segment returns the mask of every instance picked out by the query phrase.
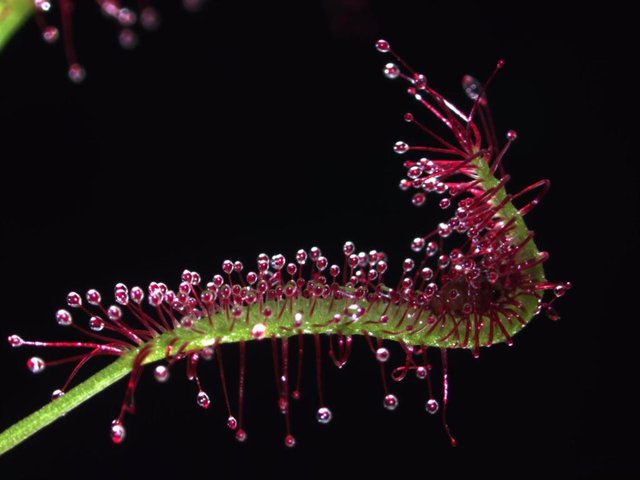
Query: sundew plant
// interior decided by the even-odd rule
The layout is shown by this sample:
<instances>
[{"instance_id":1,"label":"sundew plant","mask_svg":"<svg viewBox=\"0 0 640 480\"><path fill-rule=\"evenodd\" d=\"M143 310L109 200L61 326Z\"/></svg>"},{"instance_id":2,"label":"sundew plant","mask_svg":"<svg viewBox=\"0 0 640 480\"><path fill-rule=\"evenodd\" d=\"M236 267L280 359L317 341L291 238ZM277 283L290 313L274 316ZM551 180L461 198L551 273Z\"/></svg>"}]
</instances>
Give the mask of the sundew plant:
<instances>
[{"instance_id":1,"label":"sundew plant","mask_svg":"<svg viewBox=\"0 0 640 480\"><path fill-rule=\"evenodd\" d=\"M323 426L332 422L340 397L334 393L328 402L324 378L327 361L341 370L349 361L355 341L365 343L375 363L381 388L380 406L391 411L401 407L394 384L407 378L424 384L424 414L439 416L452 447L458 443L448 421L449 383L448 355L455 350L466 350L476 357L495 344L514 344L514 338L539 314L558 321L555 302L571 288L571 283L547 279L543 268L550 254L538 248L533 231L525 224L526 215L536 208L551 186L548 179L539 180L523 188L511 190L508 160L510 147L518 138L516 131L498 132L489 105L489 89L506 64L500 59L484 80L466 74L461 84L468 101L464 106L445 97L429 72L417 71L395 51L387 40L379 39L372 45L380 54L382 75L395 82L382 95L398 95L403 89L415 103L404 115L405 126L398 131L422 139L416 143L397 140L389 151L405 168L398 182L412 209L435 201L443 215L423 221L413 239L406 239L407 254L395 272L384 245L361 250L351 241L344 242L340 259L326 257L319 246L258 254L255 262L220 256L220 268L214 272L180 268L179 280L172 283L157 279L144 284L116 283L112 291L70 291L53 317L64 332L63 340L23 337L19 331L8 336L6 346L26 353L26 368L39 375L53 368L68 368L68 379L51 389L50 402L0 434L1 455L123 378L123 399L106 431L115 445L126 441L141 377L150 371L157 382L166 383L185 369L194 404L203 409L224 408L226 425L238 442L249 441L252 426L246 421L245 396L252 366L245 353L257 342L269 343L274 374L275 404L282 417L282 443L289 448L302 440L291 417L297 401L302 401L303 364L313 363L315 390L306 401L316 401L316 421ZM0 3L0 49L29 16L33 14L46 42L62 42L71 83L87 82L87 72L75 53L72 0L30 2L15 0ZM116 24L120 45L128 50L137 44L137 24L151 30L159 27L159 14L149 2L141 2L138 10L107 0L97 2L106 17ZM215 369L222 396L214 400L209 388L212 378L200 371ZM97 356L113 359L105 368L91 370ZM232 362L238 374L231 378L228 367ZM54 21L49 14L57 10L61 19ZM232 345L236 351L223 350L223 345ZM197 2L185 2L193 9Z\"/></svg>"}]
</instances>

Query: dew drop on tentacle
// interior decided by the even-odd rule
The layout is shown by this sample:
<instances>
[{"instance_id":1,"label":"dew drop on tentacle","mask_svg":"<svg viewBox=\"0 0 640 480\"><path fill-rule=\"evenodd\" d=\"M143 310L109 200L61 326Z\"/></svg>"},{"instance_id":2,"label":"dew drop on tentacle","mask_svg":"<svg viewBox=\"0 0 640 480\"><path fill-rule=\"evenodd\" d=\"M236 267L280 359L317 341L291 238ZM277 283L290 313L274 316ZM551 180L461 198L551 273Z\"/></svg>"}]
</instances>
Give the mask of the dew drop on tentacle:
<instances>
[{"instance_id":1,"label":"dew drop on tentacle","mask_svg":"<svg viewBox=\"0 0 640 480\"><path fill-rule=\"evenodd\" d=\"M235 417L231 416L230 415L227 419L227 427L231 429L231 430L235 430L237 428L238 424L238 423Z\"/></svg>"},{"instance_id":2,"label":"dew drop on tentacle","mask_svg":"<svg viewBox=\"0 0 640 480\"><path fill-rule=\"evenodd\" d=\"M465 92L469 99L476 101L481 94L480 104L486 104L486 99L484 95L482 83L474 77L470 75L464 75L462 81L462 85Z\"/></svg>"},{"instance_id":3,"label":"dew drop on tentacle","mask_svg":"<svg viewBox=\"0 0 640 480\"><path fill-rule=\"evenodd\" d=\"M50 26L43 28L42 35L42 37L45 42L51 44L56 42L59 38L59 31L56 27Z\"/></svg>"},{"instance_id":4,"label":"dew drop on tentacle","mask_svg":"<svg viewBox=\"0 0 640 480\"><path fill-rule=\"evenodd\" d=\"M377 349L375 353L376 359L377 361L382 362L386 362L390 359L390 354L389 350L383 347Z\"/></svg>"},{"instance_id":5,"label":"dew drop on tentacle","mask_svg":"<svg viewBox=\"0 0 640 480\"><path fill-rule=\"evenodd\" d=\"M420 192L415 194L414 194L412 198L412 204L417 207L424 205L424 204L426 200L426 195Z\"/></svg>"},{"instance_id":6,"label":"dew drop on tentacle","mask_svg":"<svg viewBox=\"0 0 640 480\"><path fill-rule=\"evenodd\" d=\"M383 39L379 39L376 43L376 48L379 52L384 53L386 53L390 51L390 45L387 41Z\"/></svg>"},{"instance_id":7,"label":"dew drop on tentacle","mask_svg":"<svg viewBox=\"0 0 640 480\"><path fill-rule=\"evenodd\" d=\"M197 405L201 407L201 408L208 409L211 403L210 398L207 393L202 390L198 392L197 397Z\"/></svg>"},{"instance_id":8,"label":"dew drop on tentacle","mask_svg":"<svg viewBox=\"0 0 640 480\"><path fill-rule=\"evenodd\" d=\"M95 289L91 289L87 291L86 296L87 303L88 303L95 306L100 304L102 299L101 294Z\"/></svg>"},{"instance_id":9,"label":"dew drop on tentacle","mask_svg":"<svg viewBox=\"0 0 640 480\"><path fill-rule=\"evenodd\" d=\"M169 368L168 368L164 365L159 365L155 367L154 372L154 376L155 380L161 383L165 383L170 377L170 373Z\"/></svg>"},{"instance_id":10,"label":"dew drop on tentacle","mask_svg":"<svg viewBox=\"0 0 640 480\"><path fill-rule=\"evenodd\" d=\"M51 6L51 2L48 0L34 0L34 7L40 12L47 12L50 10Z\"/></svg>"},{"instance_id":11,"label":"dew drop on tentacle","mask_svg":"<svg viewBox=\"0 0 640 480\"><path fill-rule=\"evenodd\" d=\"M384 75L389 79L397 79L400 74L400 70L398 66L395 64L390 62L385 65L385 66L383 70Z\"/></svg>"},{"instance_id":12,"label":"dew drop on tentacle","mask_svg":"<svg viewBox=\"0 0 640 480\"><path fill-rule=\"evenodd\" d=\"M383 404L386 409L391 411L395 410L398 406L399 402L396 396L392 394L388 394L384 397L384 401Z\"/></svg>"},{"instance_id":13,"label":"dew drop on tentacle","mask_svg":"<svg viewBox=\"0 0 640 480\"><path fill-rule=\"evenodd\" d=\"M210 347L204 347L200 352L200 356L203 360L208 361L212 360L214 356L215 350L214 352L214 348Z\"/></svg>"},{"instance_id":14,"label":"dew drop on tentacle","mask_svg":"<svg viewBox=\"0 0 640 480\"><path fill-rule=\"evenodd\" d=\"M406 142L402 141L397 141L394 145L393 149L395 153L399 154L403 154L407 152L410 148L408 144Z\"/></svg>"},{"instance_id":15,"label":"dew drop on tentacle","mask_svg":"<svg viewBox=\"0 0 640 480\"><path fill-rule=\"evenodd\" d=\"M252 337L257 340L263 339L265 335L267 328L267 326L263 323L256 323L252 328Z\"/></svg>"},{"instance_id":16,"label":"dew drop on tentacle","mask_svg":"<svg viewBox=\"0 0 640 480\"><path fill-rule=\"evenodd\" d=\"M77 63L74 63L69 66L68 71L68 77L72 82L77 84L81 83L85 80L86 76L86 71L83 66Z\"/></svg>"},{"instance_id":17,"label":"dew drop on tentacle","mask_svg":"<svg viewBox=\"0 0 640 480\"><path fill-rule=\"evenodd\" d=\"M294 447L296 443L296 440L294 436L290 434L286 435L284 443L286 444L284 445L290 448Z\"/></svg>"},{"instance_id":18,"label":"dew drop on tentacle","mask_svg":"<svg viewBox=\"0 0 640 480\"><path fill-rule=\"evenodd\" d=\"M23 346L25 342L24 341L20 336L16 335L12 335L8 337L8 341L11 347L15 348Z\"/></svg>"},{"instance_id":19,"label":"dew drop on tentacle","mask_svg":"<svg viewBox=\"0 0 640 480\"><path fill-rule=\"evenodd\" d=\"M51 397L52 400L56 400L56 399L60 398L65 395L65 393L64 391L60 389L57 389L53 391Z\"/></svg>"},{"instance_id":20,"label":"dew drop on tentacle","mask_svg":"<svg viewBox=\"0 0 640 480\"><path fill-rule=\"evenodd\" d=\"M78 308L82 306L82 297L76 292L70 292L67 296L67 305L72 308Z\"/></svg>"},{"instance_id":21,"label":"dew drop on tentacle","mask_svg":"<svg viewBox=\"0 0 640 480\"><path fill-rule=\"evenodd\" d=\"M247 437L246 431L244 429L240 428L241 429L236 430L235 437L236 440L241 443L246 441Z\"/></svg>"},{"instance_id":22,"label":"dew drop on tentacle","mask_svg":"<svg viewBox=\"0 0 640 480\"><path fill-rule=\"evenodd\" d=\"M91 330L95 332L99 332L103 330L105 325L104 321L99 317L97 316L92 316L89 321L89 326Z\"/></svg>"},{"instance_id":23,"label":"dew drop on tentacle","mask_svg":"<svg viewBox=\"0 0 640 480\"><path fill-rule=\"evenodd\" d=\"M114 420L111 426L110 433L111 439L114 444L121 444L124 440L126 436L126 431L121 421L119 420Z\"/></svg>"},{"instance_id":24,"label":"dew drop on tentacle","mask_svg":"<svg viewBox=\"0 0 640 480\"><path fill-rule=\"evenodd\" d=\"M61 309L56 312L56 320L59 326L68 326L72 324L73 323L72 316L67 310Z\"/></svg>"},{"instance_id":25,"label":"dew drop on tentacle","mask_svg":"<svg viewBox=\"0 0 640 480\"><path fill-rule=\"evenodd\" d=\"M433 414L437 413L439 409L439 405L437 401L434 399L430 399L426 402L425 406L425 409L428 413Z\"/></svg>"},{"instance_id":26,"label":"dew drop on tentacle","mask_svg":"<svg viewBox=\"0 0 640 480\"><path fill-rule=\"evenodd\" d=\"M32 373L36 374L40 373L45 370L46 365L44 361L39 357L34 356L29 359L26 363L28 368Z\"/></svg>"},{"instance_id":27,"label":"dew drop on tentacle","mask_svg":"<svg viewBox=\"0 0 640 480\"><path fill-rule=\"evenodd\" d=\"M332 413L330 409L326 407L322 407L318 409L316 417L318 422L322 424L328 424L332 419Z\"/></svg>"},{"instance_id":28,"label":"dew drop on tentacle","mask_svg":"<svg viewBox=\"0 0 640 480\"><path fill-rule=\"evenodd\" d=\"M553 291L556 297L561 297L565 295L566 293L572 286L570 282L565 282L567 283L556 285Z\"/></svg>"}]
</instances>

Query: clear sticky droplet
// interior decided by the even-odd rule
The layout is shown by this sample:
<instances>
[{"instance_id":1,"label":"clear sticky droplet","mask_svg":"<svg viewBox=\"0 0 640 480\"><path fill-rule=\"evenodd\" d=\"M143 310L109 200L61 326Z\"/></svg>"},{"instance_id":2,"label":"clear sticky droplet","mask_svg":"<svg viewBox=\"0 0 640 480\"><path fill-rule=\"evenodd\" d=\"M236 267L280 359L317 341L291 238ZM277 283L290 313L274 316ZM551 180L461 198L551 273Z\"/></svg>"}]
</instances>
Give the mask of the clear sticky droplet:
<instances>
[{"instance_id":1,"label":"clear sticky droplet","mask_svg":"<svg viewBox=\"0 0 640 480\"><path fill-rule=\"evenodd\" d=\"M56 400L56 399L60 398L65 395L65 393L64 391L60 389L57 389L53 391L51 396L52 400Z\"/></svg>"},{"instance_id":2,"label":"clear sticky droplet","mask_svg":"<svg viewBox=\"0 0 640 480\"><path fill-rule=\"evenodd\" d=\"M12 335L8 337L8 341L11 346L11 347L15 348L20 347L24 345L24 340L20 337L17 335Z\"/></svg>"},{"instance_id":3,"label":"clear sticky droplet","mask_svg":"<svg viewBox=\"0 0 640 480\"><path fill-rule=\"evenodd\" d=\"M236 432L235 437L238 442L245 442L247 438L247 435L245 430L243 429L238 429Z\"/></svg>"},{"instance_id":4,"label":"clear sticky droplet","mask_svg":"<svg viewBox=\"0 0 640 480\"><path fill-rule=\"evenodd\" d=\"M97 316L94 316L90 318L89 323L90 328L92 331L99 332L103 330L104 326L104 322L101 318Z\"/></svg>"},{"instance_id":5,"label":"clear sticky droplet","mask_svg":"<svg viewBox=\"0 0 640 480\"><path fill-rule=\"evenodd\" d=\"M252 337L255 339L259 339L257 340L264 338L267 328L267 326L263 323L258 323L253 326L252 331Z\"/></svg>"},{"instance_id":6,"label":"clear sticky droplet","mask_svg":"<svg viewBox=\"0 0 640 480\"><path fill-rule=\"evenodd\" d=\"M409 146L406 142L402 141L397 141L394 145L393 149L395 153L399 154L403 154L407 152L409 150Z\"/></svg>"},{"instance_id":7,"label":"clear sticky droplet","mask_svg":"<svg viewBox=\"0 0 640 480\"><path fill-rule=\"evenodd\" d=\"M200 356L203 360L208 361L212 360L214 356L215 350L214 352L214 348L210 347L204 347L200 352Z\"/></svg>"},{"instance_id":8,"label":"clear sticky droplet","mask_svg":"<svg viewBox=\"0 0 640 480\"><path fill-rule=\"evenodd\" d=\"M284 445L290 448L294 447L296 443L296 440L294 436L290 434L286 435L284 443L286 444Z\"/></svg>"},{"instance_id":9,"label":"clear sticky droplet","mask_svg":"<svg viewBox=\"0 0 640 480\"><path fill-rule=\"evenodd\" d=\"M231 430L235 430L237 428L238 424L238 423L235 417L231 416L229 416L227 420L227 427L231 429Z\"/></svg>"},{"instance_id":10,"label":"clear sticky droplet","mask_svg":"<svg viewBox=\"0 0 640 480\"><path fill-rule=\"evenodd\" d=\"M161 383L165 383L170 377L170 372L168 368L164 365L159 365L155 367L154 372L154 376L155 380Z\"/></svg>"},{"instance_id":11,"label":"clear sticky droplet","mask_svg":"<svg viewBox=\"0 0 640 480\"><path fill-rule=\"evenodd\" d=\"M119 321L122 317L122 310L117 306L113 305L108 308L107 313L109 319L113 321Z\"/></svg>"},{"instance_id":12,"label":"clear sticky droplet","mask_svg":"<svg viewBox=\"0 0 640 480\"><path fill-rule=\"evenodd\" d=\"M423 380L427 377L428 373L427 368L423 366L420 366L416 368L415 374L418 379Z\"/></svg>"},{"instance_id":13,"label":"clear sticky droplet","mask_svg":"<svg viewBox=\"0 0 640 480\"><path fill-rule=\"evenodd\" d=\"M87 302L91 305L99 305L101 302L101 294L95 289L91 289L87 291L86 296Z\"/></svg>"},{"instance_id":14,"label":"clear sticky droplet","mask_svg":"<svg viewBox=\"0 0 640 480\"><path fill-rule=\"evenodd\" d=\"M284 397L280 397L278 401L278 407L281 413L285 414L288 410L288 400Z\"/></svg>"},{"instance_id":15,"label":"clear sticky droplet","mask_svg":"<svg viewBox=\"0 0 640 480\"><path fill-rule=\"evenodd\" d=\"M119 420L114 420L112 423L110 432L111 440L116 444L121 444L124 440L126 436L126 431L123 425Z\"/></svg>"},{"instance_id":16,"label":"clear sticky droplet","mask_svg":"<svg viewBox=\"0 0 640 480\"><path fill-rule=\"evenodd\" d=\"M386 53L390 51L390 45L387 41L383 39L379 39L376 43L376 46L375 44L377 50L382 53Z\"/></svg>"},{"instance_id":17,"label":"clear sticky droplet","mask_svg":"<svg viewBox=\"0 0 640 480\"><path fill-rule=\"evenodd\" d=\"M72 324L73 323L72 318L72 316L67 310L61 309L56 312L56 320L58 324L59 325L64 326L68 326Z\"/></svg>"},{"instance_id":18,"label":"clear sticky droplet","mask_svg":"<svg viewBox=\"0 0 640 480\"><path fill-rule=\"evenodd\" d=\"M58 40L59 36L59 31L56 27L50 26L45 28L42 32L42 37L44 41L50 44L54 43Z\"/></svg>"},{"instance_id":19,"label":"clear sticky droplet","mask_svg":"<svg viewBox=\"0 0 640 480\"><path fill-rule=\"evenodd\" d=\"M392 411L396 409L399 403L397 398L394 394L389 394L384 397L384 401L383 404L386 409Z\"/></svg>"},{"instance_id":20,"label":"clear sticky droplet","mask_svg":"<svg viewBox=\"0 0 640 480\"><path fill-rule=\"evenodd\" d=\"M417 207L424 205L424 204L426 200L426 195L422 193L416 193L412 198L412 204Z\"/></svg>"},{"instance_id":21,"label":"clear sticky droplet","mask_svg":"<svg viewBox=\"0 0 640 480\"><path fill-rule=\"evenodd\" d=\"M331 410L326 407L322 407L318 409L316 417L318 422L322 424L328 424L332 419L332 414Z\"/></svg>"},{"instance_id":22,"label":"clear sticky droplet","mask_svg":"<svg viewBox=\"0 0 640 480\"><path fill-rule=\"evenodd\" d=\"M197 395L197 403L201 408L208 409L210 405L211 402L209 397L207 393L203 391L199 391Z\"/></svg>"},{"instance_id":23,"label":"clear sticky droplet","mask_svg":"<svg viewBox=\"0 0 640 480\"><path fill-rule=\"evenodd\" d=\"M482 93L482 83L474 77L470 75L464 75L462 82L463 88L466 94L471 100L476 101ZM479 101L484 102L484 98Z\"/></svg>"},{"instance_id":24,"label":"clear sticky droplet","mask_svg":"<svg viewBox=\"0 0 640 480\"><path fill-rule=\"evenodd\" d=\"M437 413L439 409L439 405L437 401L434 399L430 399L426 402L425 406L425 409L428 413L433 414Z\"/></svg>"},{"instance_id":25,"label":"clear sticky droplet","mask_svg":"<svg viewBox=\"0 0 640 480\"><path fill-rule=\"evenodd\" d=\"M452 232L452 227L447 223L442 222L438 226L438 233L440 237L445 238L449 237Z\"/></svg>"},{"instance_id":26,"label":"clear sticky droplet","mask_svg":"<svg viewBox=\"0 0 640 480\"><path fill-rule=\"evenodd\" d=\"M51 2L48 0L34 0L34 4L35 8L41 12L47 12L50 10L51 6Z\"/></svg>"},{"instance_id":27,"label":"clear sticky droplet","mask_svg":"<svg viewBox=\"0 0 640 480\"><path fill-rule=\"evenodd\" d=\"M385 76L389 79L397 79L400 74L400 70L398 66L396 64L392 63L387 63L384 67L383 72Z\"/></svg>"},{"instance_id":28,"label":"clear sticky droplet","mask_svg":"<svg viewBox=\"0 0 640 480\"><path fill-rule=\"evenodd\" d=\"M70 292L67 296L67 305L70 307L75 308L79 308L82 304L82 297L76 292Z\"/></svg>"},{"instance_id":29,"label":"clear sticky droplet","mask_svg":"<svg viewBox=\"0 0 640 480\"><path fill-rule=\"evenodd\" d=\"M32 373L36 374L40 373L45 369L46 365L44 361L39 357L34 356L27 361L27 367Z\"/></svg>"},{"instance_id":30,"label":"clear sticky droplet","mask_svg":"<svg viewBox=\"0 0 640 480\"><path fill-rule=\"evenodd\" d=\"M376 349L376 360L380 362L386 362L390 359L390 354L389 350L383 347Z\"/></svg>"},{"instance_id":31,"label":"clear sticky droplet","mask_svg":"<svg viewBox=\"0 0 640 480\"><path fill-rule=\"evenodd\" d=\"M83 66L77 63L75 63L69 66L68 73L68 77L72 82L77 84L81 83L85 80L86 76L86 71Z\"/></svg>"}]
</instances>

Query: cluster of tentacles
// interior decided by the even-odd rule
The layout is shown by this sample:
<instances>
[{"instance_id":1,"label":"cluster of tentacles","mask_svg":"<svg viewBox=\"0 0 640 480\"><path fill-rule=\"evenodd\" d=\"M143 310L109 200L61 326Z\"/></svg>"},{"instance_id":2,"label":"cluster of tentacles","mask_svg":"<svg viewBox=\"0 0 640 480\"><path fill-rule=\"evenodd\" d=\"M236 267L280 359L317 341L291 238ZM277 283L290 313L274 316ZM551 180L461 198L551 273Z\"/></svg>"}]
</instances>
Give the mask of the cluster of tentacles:
<instances>
[{"instance_id":1,"label":"cluster of tentacles","mask_svg":"<svg viewBox=\"0 0 640 480\"><path fill-rule=\"evenodd\" d=\"M73 26L74 10L78 2L74 0L28 0L33 1L35 10L35 17L44 41L48 43L55 43L62 37L64 52L68 66L67 74L70 80L75 83L82 83L86 76L86 71L82 63L78 60L74 41ZM118 40L121 47L128 50L135 48L140 40L137 31L138 24L145 30L150 31L156 30L161 22L160 14L153 4L153 0L137 0L137 8L124 6L125 2L118 0L95 0L98 6L105 17L113 21L117 30ZM182 3L186 10L194 11L198 10L205 0L183 0ZM59 17L58 22L52 17ZM54 24L58 23L60 29Z\"/></svg>"},{"instance_id":2,"label":"cluster of tentacles","mask_svg":"<svg viewBox=\"0 0 640 480\"><path fill-rule=\"evenodd\" d=\"M154 281L145 288L116 285L114 304L104 304L100 293L92 288L84 297L72 291L67 297L68 308L55 313L58 324L78 331L85 340L46 342L24 340L15 334L8 338L11 345L76 349L85 353L49 362L33 356L27 365L34 374L59 363L75 363L68 381L53 394L54 400L63 397L82 366L94 357L108 355L129 363L131 374L120 413L111 428L112 441L119 443L125 438L124 415L133 411L133 394L145 364L160 361L153 373L158 382L167 382L173 365L182 358L188 362L187 375L197 385L196 404L207 409L212 401L197 376L199 362L216 358L230 427L239 441L247 439L242 417L245 380L245 350L247 341L266 339L272 343L278 407L285 417L287 447L295 444L290 419L291 399L299 399L305 335L313 336L319 407L316 420L327 424L333 416L323 399L322 356L324 349L335 366L342 367L349 358L353 335L363 335L379 365L384 393L383 405L388 409L396 408L399 400L389 391L385 369L391 353L382 342L391 341L400 344L405 361L391 372L393 380L402 380L410 372L427 384L426 412L446 411L447 393L447 348L467 348L477 356L481 347L508 341L542 309L554 320L559 317L551 305L571 287L568 283L547 282L541 265L549 256L538 251L522 218L538 203L548 188L548 180L538 182L512 196L504 191L509 178L502 170L502 158L517 134L510 132L502 149L497 144L485 90L502 63L484 86L468 75L462 83L474 104L466 115L429 86L424 75L415 72L391 50L387 41L379 40L377 50L393 55L397 61L384 66L385 76L408 80L410 94L443 124L449 135L440 135L407 113L405 119L421 128L435 143L429 146L412 146L398 141L393 149L399 154L418 153L424 157L405 161L408 176L399 183L402 190L414 189L413 204L422 205L428 193L440 194L440 208L452 211L451 217L423 236L415 238L410 247L419 258L403 260L401 279L391 286L384 281L388 266L386 255L379 251L358 252L350 241L343 246L344 260L332 265L317 247L298 251L291 262L282 255L258 255L256 269L247 271L241 262L223 261L222 271L206 283L198 273L186 269L176 290ZM219 344L238 343L240 352L237 404L232 407ZM432 388L428 350L432 346L441 354L443 367L442 410ZM512 202L537 188L537 197L517 209ZM545 290L554 290L553 299L544 300ZM77 323L72 310L87 318ZM459 240L454 248L445 247L455 239Z\"/></svg>"}]
</instances>

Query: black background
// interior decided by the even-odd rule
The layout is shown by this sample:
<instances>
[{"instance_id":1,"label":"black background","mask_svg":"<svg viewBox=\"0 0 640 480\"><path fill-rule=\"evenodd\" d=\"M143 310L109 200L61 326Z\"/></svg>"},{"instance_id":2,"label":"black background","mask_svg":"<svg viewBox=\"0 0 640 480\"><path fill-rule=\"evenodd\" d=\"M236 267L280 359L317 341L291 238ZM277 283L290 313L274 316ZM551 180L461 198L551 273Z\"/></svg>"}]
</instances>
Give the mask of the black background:
<instances>
[{"instance_id":1,"label":"black background","mask_svg":"<svg viewBox=\"0 0 640 480\"><path fill-rule=\"evenodd\" d=\"M396 140L419 141L422 136L401 120L405 110L420 111L403 92L405 86L382 78L381 67L388 59L373 49L375 38L383 37L452 101L466 105L459 79L467 72L486 79L499 57L508 60L490 93L498 130L517 129L520 135L507 160L512 192L541 178L552 179L552 191L528 220L540 248L551 253L548 278L573 281L574 289L557 304L563 318L558 324L540 316L517 337L514 347L495 346L475 361L467 351L451 353L450 422L460 446L450 449L439 420L424 413L425 387L410 379L393 387L402 405L393 414L384 410L376 365L358 341L351 362L340 372L328 367L325 385L335 420L327 427L316 424L311 364L294 415L295 450L283 447L283 425L276 406L267 344L249 347L247 444L238 445L224 425L225 413L214 368L205 366L200 373L215 404L206 413L195 405L195 388L176 370L169 384L157 385L146 372L137 396L138 414L127 418L128 439L121 447L110 444L108 424L116 416L124 389L121 382L0 459L1 478L170 478L274 477L281 478L396 478L461 477L632 478L639 473L631 364L636 341L631 329L637 320L638 169L632 135L634 86L630 13L614 6L559 8L543 3L484 6L447 2L382 2L325 0L321 2L210 2L202 12L191 16L174 3L164 6L162 30L144 35L136 52L118 49L115 28L88 2L77 10L76 38L79 55L89 74L80 87L67 81L61 47L42 44L34 22L26 26L0 56L2 283L0 338L16 332L27 339L68 339L52 318L68 291L98 287L107 296L115 282L176 281L183 268L196 269L208 279L228 257L252 266L258 253L282 253L290 259L298 248L319 245L330 259L340 260L343 241L352 239L359 248L387 251L395 274L413 236L426 233L443 215L434 207L415 209L397 185L404 169L390 148ZM43 404L66 376L64 367L33 377L23 365L32 352L1 347L0 427L8 426ZM231 374L237 349L224 349Z\"/></svg>"}]
</instances>

